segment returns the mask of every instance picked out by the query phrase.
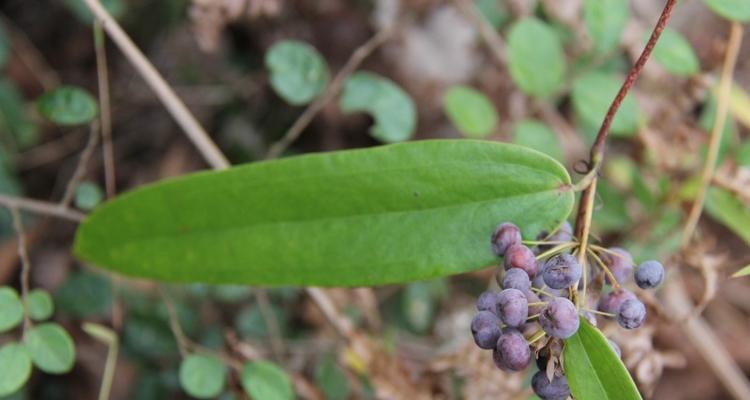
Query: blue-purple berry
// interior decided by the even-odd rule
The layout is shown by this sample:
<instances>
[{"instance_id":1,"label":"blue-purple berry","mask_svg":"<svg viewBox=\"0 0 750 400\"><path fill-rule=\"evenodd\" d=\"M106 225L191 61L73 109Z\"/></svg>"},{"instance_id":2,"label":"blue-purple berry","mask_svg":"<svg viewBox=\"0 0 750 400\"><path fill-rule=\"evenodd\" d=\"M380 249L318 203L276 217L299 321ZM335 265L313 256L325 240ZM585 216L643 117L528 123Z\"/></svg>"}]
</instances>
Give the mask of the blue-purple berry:
<instances>
[{"instance_id":1,"label":"blue-purple berry","mask_svg":"<svg viewBox=\"0 0 750 400\"><path fill-rule=\"evenodd\" d=\"M659 262L655 260L649 260L651 261L646 261L640 264L634 275L634 278L638 286L643 289L652 289L658 287L663 281L665 273L663 265Z\"/></svg>"},{"instance_id":2,"label":"blue-purple berry","mask_svg":"<svg viewBox=\"0 0 750 400\"><path fill-rule=\"evenodd\" d=\"M496 347L493 352L493 359L496 365L503 370L516 371L520 371L527 368L531 361L531 353L528 343L522 334L515 330L509 329L503 332L497 340Z\"/></svg>"},{"instance_id":3,"label":"blue-purple berry","mask_svg":"<svg viewBox=\"0 0 750 400\"><path fill-rule=\"evenodd\" d=\"M622 303L630 299L636 299L636 296L631 292L623 288L619 288L621 289L616 289L602 296L598 304L598 310L604 312L612 314L617 314Z\"/></svg>"},{"instance_id":4,"label":"blue-purple berry","mask_svg":"<svg viewBox=\"0 0 750 400\"><path fill-rule=\"evenodd\" d=\"M644 323L646 316L646 309L643 303L635 299L628 299L622 303L617 314L618 323L624 328L629 329L634 329L640 327Z\"/></svg>"},{"instance_id":5,"label":"blue-purple berry","mask_svg":"<svg viewBox=\"0 0 750 400\"><path fill-rule=\"evenodd\" d=\"M530 279L533 279L536 275L538 271L538 267L535 255L533 253L528 247L522 244L514 244L509 247L505 253L505 256L503 261L505 270L507 271L513 268L519 268L526 272Z\"/></svg>"},{"instance_id":6,"label":"blue-purple berry","mask_svg":"<svg viewBox=\"0 0 750 400\"><path fill-rule=\"evenodd\" d=\"M504 289L508 289L512 288L525 292L529 291L531 286L531 282L527 273L523 270L519 268L512 268L504 272L502 286Z\"/></svg>"},{"instance_id":7,"label":"blue-purple berry","mask_svg":"<svg viewBox=\"0 0 750 400\"><path fill-rule=\"evenodd\" d=\"M528 317L528 302L524 293L519 290L510 288L512 289L505 289L499 293L496 310L496 314L503 323L510 327L519 327L525 322Z\"/></svg>"},{"instance_id":8,"label":"blue-purple berry","mask_svg":"<svg viewBox=\"0 0 750 400\"><path fill-rule=\"evenodd\" d=\"M545 284L551 288L556 289L561 289L569 287L580 279L582 274L582 268L576 257L566 253L562 253L553 256L547 260L542 268L542 274Z\"/></svg>"},{"instance_id":9,"label":"blue-purple berry","mask_svg":"<svg viewBox=\"0 0 750 400\"><path fill-rule=\"evenodd\" d=\"M494 349L501 334L500 322L495 314L488 311L481 311L472 319L471 328L472 335L477 346L483 349Z\"/></svg>"},{"instance_id":10,"label":"blue-purple berry","mask_svg":"<svg viewBox=\"0 0 750 400\"><path fill-rule=\"evenodd\" d=\"M633 260L631 254L622 248L615 247L609 249L611 253L606 253L602 255L602 260L615 278L619 284L625 284L633 271ZM611 280L608 274L604 276L607 284L612 284Z\"/></svg>"},{"instance_id":11,"label":"blue-purple berry","mask_svg":"<svg viewBox=\"0 0 750 400\"><path fill-rule=\"evenodd\" d=\"M551 382L548 378L544 370L540 370L533 376L531 385L535 394L544 400L566 400L571 394L566 378L563 376L559 376L555 375Z\"/></svg>"},{"instance_id":12,"label":"blue-purple berry","mask_svg":"<svg viewBox=\"0 0 750 400\"><path fill-rule=\"evenodd\" d=\"M516 244L521 244L522 238L519 228L515 224L508 222L500 224L494 233L491 238L491 245L494 253L499 257L503 257L510 246Z\"/></svg>"},{"instance_id":13,"label":"blue-purple berry","mask_svg":"<svg viewBox=\"0 0 750 400\"><path fill-rule=\"evenodd\" d=\"M539 322L543 330L549 335L556 338L565 339L576 333L579 327L580 322L577 310L574 304L566 298L558 297L549 300L539 317Z\"/></svg>"},{"instance_id":14,"label":"blue-purple berry","mask_svg":"<svg viewBox=\"0 0 750 400\"><path fill-rule=\"evenodd\" d=\"M497 292L489 291L484 291L478 298L476 303L476 307L478 311L489 311L494 313L496 309L497 299Z\"/></svg>"}]
</instances>

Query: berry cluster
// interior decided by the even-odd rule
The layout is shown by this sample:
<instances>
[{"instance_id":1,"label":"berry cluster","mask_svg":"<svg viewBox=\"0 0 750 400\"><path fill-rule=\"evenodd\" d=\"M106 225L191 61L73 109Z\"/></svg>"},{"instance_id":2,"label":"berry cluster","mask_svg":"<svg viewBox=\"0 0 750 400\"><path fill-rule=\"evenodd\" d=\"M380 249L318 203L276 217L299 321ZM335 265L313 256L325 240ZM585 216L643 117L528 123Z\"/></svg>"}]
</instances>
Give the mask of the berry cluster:
<instances>
[{"instance_id":1,"label":"berry cluster","mask_svg":"<svg viewBox=\"0 0 750 400\"><path fill-rule=\"evenodd\" d=\"M572 226L566 222L553 234L541 233L536 241L523 242L519 227L507 222L500 225L492 236L491 243L494 253L503 259L504 272L498 282L502 288L500 292L489 291L482 293L476 302L478 311L470 326L475 343L481 348L493 350L493 359L498 368L508 371L522 371L531 363L533 353L540 370L532 379L533 391L543 399L566 399L570 394L566 379L561 370L547 367L549 358L559 356L561 340L574 335L579 327L580 315L596 326L596 314L615 318L622 327L630 330L639 327L645 322L646 308L633 293L622 287L632 274L640 289L656 288L664 280L664 267L657 261L645 261L633 272L633 260L628 252L619 248L608 249L594 245L587 248L585 257L581 257L581 246L574 240ZM612 287L611 291L601 296L596 310L586 309L586 292L603 286L604 282ZM610 341L613 349L619 356L619 346ZM580 259L590 265L585 272Z\"/></svg>"}]
</instances>

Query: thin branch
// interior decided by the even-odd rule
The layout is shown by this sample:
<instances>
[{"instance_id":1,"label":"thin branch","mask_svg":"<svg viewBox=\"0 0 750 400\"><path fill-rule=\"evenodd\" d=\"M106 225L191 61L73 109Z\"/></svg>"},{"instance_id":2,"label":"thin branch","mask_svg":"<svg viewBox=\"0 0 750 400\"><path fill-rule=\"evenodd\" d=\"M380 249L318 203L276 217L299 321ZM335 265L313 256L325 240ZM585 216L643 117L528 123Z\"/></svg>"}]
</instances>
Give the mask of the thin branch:
<instances>
[{"instance_id":1,"label":"thin branch","mask_svg":"<svg viewBox=\"0 0 750 400\"><path fill-rule=\"evenodd\" d=\"M103 30L98 20L93 23L94 44L96 59L98 85L102 143L102 152L104 168L106 197L110 199L116 194L115 177L115 170L112 139L112 130L108 65L106 51L106 43Z\"/></svg>"},{"instance_id":2,"label":"thin branch","mask_svg":"<svg viewBox=\"0 0 750 400\"><path fill-rule=\"evenodd\" d=\"M68 208L74 197L76 189L86 172L87 165L98 142L99 134L99 122L95 120L90 123L90 131L89 138L76 167L73 174L68 182L63 196L60 202L60 206L64 208Z\"/></svg>"},{"instance_id":3,"label":"thin branch","mask_svg":"<svg viewBox=\"0 0 750 400\"><path fill-rule=\"evenodd\" d=\"M80 212L76 210L60 206L60 204L42 201L26 198L16 197L0 194L0 205L10 209L14 208L43 215L56 217L79 223L85 218L86 214Z\"/></svg>"},{"instance_id":4,"label":"thin branch","mask_svg":"<svg viewBox=\"0 0 750 400\"><path fill-rule=\"evenodd\" d=\"M685 225L682 238L682 247L687 246L694 232L703 209L706 193L715 172L715 166L717 159L723 131L727 118L733 78L733 74L742 40L742 27L738 22L732 22L729 40L720 79L716 115L712 129L707 158L701 177L701 184Z\"/></svg>"},{"instance_id":5,"label":"thin branch","mask_svg":"<svg viewBox=\"0 0 750 400\"><path fill-rule=\"evenodd\" d=\"M330 297L320 288L310 287L305 289L308 294L318 306L339 335L347 339L351 339L353 332L353 328L350 321L339 313Z\"/></svg>"},{"instance_id":6,"label":"thin branch","mask_svg":"<svg viewBox=\"0 0 750 400\"><path fill-rule=\"evenodd\" d=\"M191 341L184 333L180 324L172 298L163 287L159 286L160 292L164 301L167 311L167 315L170 328L176 340L180 354L184 358L190 353Z\"/></svg>"},{"instance_id":7,"label":"thin branch","mask_svg":"<svg viewBox=\"0 0 750 400\"><path fill-rule=\"evenodd\" d=\"M26 243L26 238L20 213L17 207L11 207L10 211L12 218L14 228L18 238L17 242L18 248L18 252L22 267L21 274L21 296L24 313L24 323L23 327L25 333L31 328L31 320L29 316L28 301L28 295L30 288L30 272L31 266Z\"/></svg>"},{"instance_id":8,"label":"thin branch","mask_svg":"<svg viewBox=\"0 0 750 400\"><path fill-rule=\"evenodd\" d=\"M366 42L354 51L344 66L327 87L325 92L312 103L295 122L280 140L273 144L266 155L266 159L272 159L281 155L301 134L314 118L340 91L345 81L360 65L360 64L391 36L393 32L393 28L387 28L380 31Z\"/></svg>"},{"instance_id":9,"label":"thin branch","mask_svg":"<svg viewBox=\"0 0 750 400\"><path fill-rule=\"evenodd\" d=\"M207 162L215 169L227 169L231 164L212 140L208 134L152 64L138 48L120 26L102 6L98 0L83 0L89 9L101 23L104 29L159 98L175 120L179 124Z\"/></svg>"},{"instance_id":10,"label":"thin branch","mask_svg":"<svg viewBox=\"0 0 750 400\"><path fill-rule=\"evenodd\" d=\"M454 2L461 13L465 15L478 32L492 54L496 62L502 67L506 67L506 46L501 37L488 21L479 13L473 1L463 0L455 0Z\"/></svg>"}]
</instances>

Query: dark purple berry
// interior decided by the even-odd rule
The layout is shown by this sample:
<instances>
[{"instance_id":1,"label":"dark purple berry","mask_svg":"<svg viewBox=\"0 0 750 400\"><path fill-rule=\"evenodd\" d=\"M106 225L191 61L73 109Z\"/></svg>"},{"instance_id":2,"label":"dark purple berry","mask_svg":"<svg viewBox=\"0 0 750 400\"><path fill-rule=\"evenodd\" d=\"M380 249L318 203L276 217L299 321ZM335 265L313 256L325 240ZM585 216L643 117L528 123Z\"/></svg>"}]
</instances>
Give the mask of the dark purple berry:
<instances>
[{"instance_id":1,"label":"dark purple berry","mask_svg":"<svg viewBox=\"0 0 750 400\"><path fill-rule=\"evenodd\" d=\"M485 291L479 296L477 300L476 305L478 311L490 311L494 313L496 309L497 299L498 292L489 291Z\"/></svg>"},{"instance_id":2,"label":"dark purple berry","mask_svg":"<svg viewBox=\"0 0 750 400\"><path fill-rule=\"evenodd\" d=\"M607 339L608 342L610 346L616 354L618 358L621 358L621 350L619 346L616 342L612 341L611 339Z\"/></svg>"},{"instance_id":3,"label":"dark purple berry","mask_svg":"<svg viewBox=\"0 0 750 400\"><path fill-rule=\"evenodd\" d=\"M572 240L573 234L573 230L572 226L568 221L564 221L560 226L547 240L553 242L568 242Z\"/></svg>"},{"instance_id":4,"label":"dark purple berry","mask_svg":"<svg viewBox=\"0 0 750 400\"><path fill-rule=\"evenodd\" d=\"M546 286L544 282L542 274L537 274L532 280L532 287L539 289L543 289Z\"/></svg>"},{"instance_id":5,"label":"dark purple berry","mask_svg":"<svg viewBox=\"0 0 750 400\"><path fill-rule=\"evenodd\" d=\"M530 364L531 358L530 348L528 343L522 334L515 330L507 330L502 333L497 341L495 349L493 353L493 359L496 365L503 370L518 371L524 370Z\"/></svg>"},{"instance_id":6,"label":"dark purple berry","mask_svg":"<svg viewBox=\"0 0 750 400\"><path fill-rule=\"evenodd\" d=\"M519 268L525 271L531 280L537 274L538 268L536 258L532 251L527 247L521 244L513 244L506 250L504 261L504 267L506 271L515 268Z\"/></svg>"},{"instance_id":7,"label":"dark purple berry","mask_svg":"<svg viewBox=\"0 0 750 400\"><path fill-rule=\"evenodd\" d=\"M529 291L523 293L526 297L528 305L528 313L530 316L533 315L540 314L543 308L543 304L536 304L532 305L532 303L541 303L542 301L537 294L529 290Z\"/></svg>"},{"instance_id":8,"label":"dark purple berry","mask_svg":"<svg viewBox=\"0 0 750 400\"><path fill-rule=\"evenodd\" d=\"M621 248L615 247L608 250L616 254L604 253L602 259L618 283L622 284L626 283L633 270L633 259L629 252ZM605 277L606 282L611 285L612 283L608 273Z\"/></svg>"},{"instance_id":9,"label":"dark purple berry","mask_svg":"<svg viewBox=\"0 0 750 400\"><path fill-rule=\"evenodd\" d=\"M579 319L577 310L574 304L566 298L560 297L550 299L540 315L539 320L543 330L549 335L556 338L565 339L575 334L579 327Z\"/></svg>"},{"instance_id":10,"label":"dark purple berry","mask_svg":"<svg viewBox=\"0 0 750 400\"><path fill-rule=\"evenodd\" d=\"M607 294L603 295L600 300L598 306L598 310L604 312L613 314L617 314L622 303L627 300L632 299L636 299L636 296L631 292L623 288L622 288L611 291Z\"/></svg>"},{"instance_id":11,"label":"dark purple berry","mask_svg":"<svg viewBox=\"0 0 750 400\"><path fill-rule=\"evenodd\" d=\"M549 380L544 370L540 370L533 376L531 384L535 394L544 400L566 400L570 395L570 390L568 386L566 378L563 376L554 376L552 381Z\"/></svg>"},{"instance_id":12,"label":"dark purple berry","mask_svg":"<svg viewBox=\"0 0 750 400\"><path fill-rule=\"evenodd\" d=\"M498 339L501 334L501 330L499 326L500 322L494 314L488 311L480 311L473 319L471 325L471 329L474 340L478 347L485 349L491 349L495 348Z\"/></svg>"},{"instance_id":13,"label":"dark purple berry","mask_svg":"<svg viewBox=\"0 0 750 400\"><path fill-rule=\"evenodd\" d=\"M545 284L551 288L556 289L561 289L569 287L581 278L582 268L575 256L569 254L561 253L552 257L547 260L542 268L542 274Z\"/></svg>"},{"instance_id":14,"label":"dark purple berry","mask_svg":"<svg viewBox=\"0 0 750 400\"><path fill-rule=\"evenodd\" d=\"M500 257L503 257L510 246L516 244L521 244L522 238L519 228L515 224L508 222L500 224L492 236L491 241L492 248L495 254Z\"/></svg>"},{"instance_id":15,"label":"dark purple berry","mask_svg":"<svg viewBox=\"0 0 750 400\"><path fill-rule=\"evenodd\" d=\"M499 293L496 311L496 314L503 323L511 327L518 327L524 323L528 317L528 302L524 293L519 290L510 288L512 289L505 289Z\"/></svg>"},{"instance_id":16,"label":"dark purple berry","mask_svg":"<svg viewBox=\"0 0 750 400\"><path fill-rule=\"evenodd\" d=\"M530 290L531 284L528 274L523 270L519 268L511 268L504 273L502 285L504 289L509 289L511 288L526 292Z\"/></svg>"},{"instance_id":17,"label":"dark purple berry","mask_svg":"<svg viewBox=\"0 0 750 400\"><path fill-rule=\"evenodd\" d=\"M665 274L663 265L659 262L651 259L650 261L646 261L640 264L634 275L634 278L638 286L643 289L652 289L657 287L662 283Z\"/></svg>"},{"instance_id":18,"label":"dark purple berry","mask_svg":"<svg viewBox=\"0 0 750 400\"><path fill-rule=\"evenodd\" d=\"M618 322L623 328L630 329L634 329L639 327L644 323L646 316L646 309L643 303L635 299L628 299L621 304L617 317Z\"/></svg>"}]
</instances>

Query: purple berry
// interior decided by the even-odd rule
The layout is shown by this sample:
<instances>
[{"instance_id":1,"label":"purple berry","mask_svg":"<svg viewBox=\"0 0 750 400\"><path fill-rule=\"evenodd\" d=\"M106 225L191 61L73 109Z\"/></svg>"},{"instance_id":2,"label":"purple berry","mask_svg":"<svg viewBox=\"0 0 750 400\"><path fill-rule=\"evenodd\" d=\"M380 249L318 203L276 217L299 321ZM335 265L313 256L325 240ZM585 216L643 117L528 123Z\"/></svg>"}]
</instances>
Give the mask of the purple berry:
<instances>
[{"instance_id":1,"label":"purple berry","mask_svg":"<svg viewBox=\"0 0 750 400\"><path fill-rule=\"evenodd\" d=\"M554 376L551 382L548 378L545 371L540 370L533 376L531 384L535 394L544 400L566 400L571 394L566 378L563 376Z\"/></svg>"},{"instance_id":2,"label":"purple berry","mask_svg":"<svg viewBox=\"0 0 750 400\"><path fill-rule=\"evenodd\" d=\"M503 323L511 327L518 327L524 323L528 317L528 302L524 293L519 290L510 288L512 289L505 289L499 293L496 311L496 314Z\"/></svg>"},{"instance_id":3,"label":"purple berry","mask_svg":"<svg viewBox=\"0 0 750 400\"><path fill-rule=\"evenodd\" d=\"M515 330L507 330L502 333L497 341L495 350L493 352L493 359L496 365L503 370L518 371L524 370L530 364L531 358L530 348L528 343L522 334Z\"/></svg>"},{"instance_id":4,"label":"purple berry","mask_svg":"<svg viewBox=\"0 0 750 400\"><path fill-rule=\"evenodd\" d=\"M639 327L644 323L646 316L646 309L643 303L635 299L628 299L622 303L617 314L618 323L624 328L629 329L634 329Z\"/></svg>"},{"instance_id":5,"label":"purple berry","mask_svg":"<svg viewBox=\"0 0 750 400\"><path fill-rule=\"evenodd\" d=\"M491 241L492 248L495 254L500 257L503 257L510 246L516 244L521 244L522 240L521 234L519 229L515 224L508 222L500 224L492 236Z\"/></svg>"},{"instance_id":6,"label":"purple berry","mask_svg":"<svg viewBox=\"0 0 750 400\"><path fill-rule=\"evenodd\" d=\"M574 304L566 298L560 297L548 300L548 303L540 315L539 320L543 330L549 335L556 338L565 339L575 334L579 327L579 319L577 310Z\"/></svg>"},{"instance_id":7,"label":"purple berry","mask_svg":"<svg viewBox=\"0 0 750 400\"><path fill-rule=\"evenodd\" d=\"M618 358L621 358L621 350L619 346L616 342L612 341L611 339L607 339L608 342L610 346L616 354Z\"/></svg>"},{"instance_id":8,"label":"purple berry","mask_svg":"<svg viewBox=\"0 0 750 400\"><path fill-rule=\"evenodd\" d=\"M533 303L541 303L542 301L537 294L529 290L523 293L526 297L528 306L528 314L533 315L540 314L544 306L540 304L530 305Z\"/></svg>"},{"instance_id":9,"label":"purple berry","mask_svg":"<svg viewBox=\"0 0 750 400\"><path fill-rule=\"evenodd\" d=\"M504 267L506 271L515 268L520 268L526 272L530 279L536 276L538 268L536 258L532 251L527 247L521 244L514 244L509 247L505 253L504 262Z\"/></svg>"},{"instance_id":10,"label":"purple berry","mask_svg":"<svg viewBox=\"0 0 750 400\"><path fill-rule=\"evenodd\" d=\"M598 306L598 310L604 312L613 314L617 314L621 305L627 300L632 299L636 299L636 296L631 292L623 288L621 288L612 291L609 293L602 296L599 302Z\"/></svg>"},{"instance_id":11,"label":"purple berry","mask_svg":"<svg viewBox=\"0 0 750 400\"><path fill-rule=\"evenodd\" d=\"M542 269L542 274L545 284L551 288L556 289L561 289L569 287L581 278L582 268L575 256L568 254L562 253L554 256L547 260Z\"/></svg>"},{"instance_id":12,"label":"purple berry","mask_svg":"<svg viewBox=\"0 0 750 400\"><path fill-rule=\"evenodd\" d=\"M658 287L663 281L665 273L663 265L659 262L651 259L650 261L646 261L640 264L634 275L634 278L638 286L643 289L652 289Z\"/></svg>"},{"instance_id":13,"label":"purple berry","mask_svg":"<svg viewBox=\"0 0 750 400\"><path fill-rule=\"evenodd\" d=\"M498 339L501 334L501 330L499 326L500 321L498 319L494 314L488 311L480 311L473 319L471 325L471 329L474 340L478 347L485 349L491 349L495 348Z\"/></svg>"},{"instance_id":14,"label":"purple berry","mask_svg":"<svg viewBox=\"0 0 750 400\"><path fill-rule=\"evenodd\" d=\"M622 284L626 283L633 270L633 259L629 252L621 248L615 247L608 250L616 254L607 253L603 254L602 260L615 278L618 283ZM608 273L605 277L606 282L611 285L612 283Z\"/></svg>"},{"instance_id":15,"label":"purple berry","mask_svg":"<svg viewBox=\"0 0 750 400\"><path fill-rule=\"evenodd\" d=\"M568 242L572 240L573 234L573 230L572 226L568 221L564 221L560 226L548 239L549 241L556 242Z\"/></svg>"},{"instance_id":16,"label":"purple berry","mask_svg":"<svg viewBox=\"0 0 750 400\"><path fill-rule=\"evenodd\" d=\"M492 291L485 291L479 296L477 300L476 305L478 311L489 311L494 313L496 308L497 300L497 293Z\"/></svg>"},{"instance_id":17,"label":"purple berry","mask_svg":"<svg viewBox=\"0 0 750 400\"><path fill-rule=\"evenodd\" d=\"M502 285L505 290L511 288L526 292L530 290L531 284L528 274L523 270L519 268L511 268L504 273Z\"/></svg>"}]
</instances>

